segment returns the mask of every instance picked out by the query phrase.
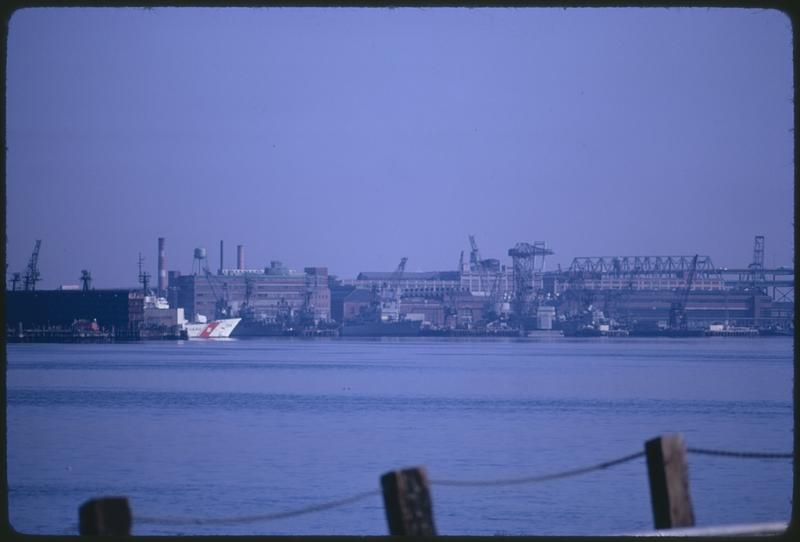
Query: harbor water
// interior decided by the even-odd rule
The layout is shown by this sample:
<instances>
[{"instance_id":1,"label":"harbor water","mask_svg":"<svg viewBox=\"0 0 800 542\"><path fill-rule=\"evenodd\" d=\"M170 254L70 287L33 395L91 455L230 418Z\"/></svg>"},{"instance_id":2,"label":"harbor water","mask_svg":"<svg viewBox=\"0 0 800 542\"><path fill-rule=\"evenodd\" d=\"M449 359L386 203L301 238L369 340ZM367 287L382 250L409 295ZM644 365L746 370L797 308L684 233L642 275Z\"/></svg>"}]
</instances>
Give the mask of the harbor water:
<instances>
[{"instance_id":1,"label":"harbor water","mask_svg":"<svg viewBox=\"0 0 800 542\"><path fill-rule=\"evenodd\" d=\"M446 486L436 481L515 479L583 467L643 451L644 441L664 433L682 433L688 447L755 452L791 453L793 441L793 342L791 338L615 339L500 339L387 338L381 339L266 339L105 344L7 344L7 453L9 516L13 529L30 534L77 534L78 507L88 499L103 496L128 496L133 514L133 534L387 535L382 497L377 493L341 507L269 521L203 523L189 521L260 516L308 507L380 488L380 474L411 465L427 468L437 532L446 535L554 535L623 534L653 528L645 459L641 458L603 470L542 483L471 487ZM791 512L792 464L790 459L745 459L688 454L690 492L698 526L787 521ZM158 524L153 517L187 521Z\"/></svg>"}]
</instances>

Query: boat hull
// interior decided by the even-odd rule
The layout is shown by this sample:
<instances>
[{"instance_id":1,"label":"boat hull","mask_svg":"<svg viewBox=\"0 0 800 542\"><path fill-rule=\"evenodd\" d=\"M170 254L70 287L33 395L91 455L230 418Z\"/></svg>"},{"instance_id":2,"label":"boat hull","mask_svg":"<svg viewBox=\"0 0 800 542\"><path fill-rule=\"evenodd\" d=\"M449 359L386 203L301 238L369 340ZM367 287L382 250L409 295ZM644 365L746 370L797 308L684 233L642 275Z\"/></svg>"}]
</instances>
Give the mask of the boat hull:
<instances>
[{"instance_id":1,"label":"boat hull","mask_svg":"<svg viewBox=\"0 0 800 542\"><path fill-rule=\"evenodd\" d=\"M233 330L230 336L236 338L247 337L274 337L287 335L283 325L277 323L243 319Z\"/></svg>"},{"instance_id":2,"label":"boat hull","mask_svg":"<svg viewBox=\"0 0 800 542\"><path fill-rule=\"evenodd\" d=\"M189 339L205 339L228 338L240 322L240 318L215 320L207 323L192 323L186 324L186 330Z\"/></svg>"}]
</instances>

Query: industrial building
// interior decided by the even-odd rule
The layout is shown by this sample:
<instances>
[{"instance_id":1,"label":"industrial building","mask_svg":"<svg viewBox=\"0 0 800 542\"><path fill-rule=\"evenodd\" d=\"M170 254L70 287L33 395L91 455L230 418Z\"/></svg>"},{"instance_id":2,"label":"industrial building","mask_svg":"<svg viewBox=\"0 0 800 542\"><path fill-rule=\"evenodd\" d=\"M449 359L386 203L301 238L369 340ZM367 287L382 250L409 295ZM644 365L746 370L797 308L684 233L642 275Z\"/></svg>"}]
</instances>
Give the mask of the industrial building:
<instances>
[{"instance_id":1,"label":"industrial building","mask_svg":"<svg viewBox=\"0 0 800 542\"><path fill-rule=\"evenodd\" d=\"M279 260L272 261L269 266L262 268L244 268L244 246L237 245L237 268L223 268L223 243L220 241L220 266L215 274L210 271L205 248L195 248L192 275L182 275L176 271L168 271L167 297L170 305L183 308L187 319L194 320L201 315L209 319L247 314L250 318L267 321L275 321L283 316L305 314L315 322L331 320L331 295L326 267L306 267L302 273L284 266ZM163 270L159 268L159 276L164 275Z\"/></svg>"},{"instance_id":2,"label":"industrial building","mask_svg":"<svg viewBox=\"0 0 800 542\"><path fill-rule=\"evenodd\" d=\"M683 327L705 327L721 323L787 330L794 328L793 269L763 267L764 238L756 235L753 262L742 269L716 268L708 255L576 257L567 269L545 270L545 257L553 253L544 242L518 243L508 250L510 265L481 257L474 236L469 236L471 250L467 262L462 251L457 271L405 272L406 257L393 272L360 272L355 279L337 279L324 267L305 267L301 273L274 260L267 267L245 267L243 245L237 245L236 268L225 268L221 241L219 267L211 273L205 248L195 248L191 274L166 269L165 238L158 238L158 292L178 312L148 317L147 307L159 298L147 294L149 274L142 269L140 255L139 289L91 290L91 273L82 270L83 288L76 286L54 291L36 291L38 254L41 241L37 241L25 274L13 273L11 290L6 293L6 321L9 328L69 327L77 320L95 320L103 329L136 330L154 327L173 328L176 321L239 316L263 322L301 321L312 326L353 323L372 318L379 322L416 321L425 329L554 329L592 313L628 326L644 323L662 327L675 325L678 312ZM24 283L24 290L16 291L17 283Z\"/></svg>"},{"instance_id":3,"label":"industrial building","mask_svg":"<svg viewBox=\"0 0 800 542\"><path fill-rule=\"evenodd\" d=\"M144 320L144 295L142 291L125 289L93 290L50 290L6 291L6 325L12 329L26 329L59 327L68 328L78 320L95 321L101 329L137 330Z\"/></svg>"},{"instance_id":4,"label":"industrial building","mask_svg":"<svg viewBox=\"0 0 800 542\"><path fill-rule=\"evenodd\" d=\"M553 253L544 242L519 243L508 251L512 265L503 265L498 259L482 259L474 236L469 236L471 250L467 262L462 251L457 274L449 271L405 273L405 257L394 272L362 272L354 279L332 282L334 318L341 322L362 316L371 304L375 306L383 292L394 290L400 292L399 313L401 318L420 319L432 327L466 327L487 325L496 320L517 318L517 325L549 327L591 309L626 324L636 323L669 324L671 312L679 308L692 327L730 321L739 325L793 327L793 269L770 270L763 267L763 237L756 236L753 263L746 269L732 270L716 268L708 255L576 257L568 269L545 270L545 257Z\"/></svg>"},{"instance_id":5,"label":"industrial building","mask_svg":"<svg viewBox=\"0 0 800 542\"><path fill-rule=\"evenodd\" d=\"M355 279L342 279L339 283L343 286L350 286L360 289L384 288L391 283L397 283L407 295L435 295L463 291L460 274L456 271L408 272L396 272L360 272Z\"/></svg>"}]
</instances>

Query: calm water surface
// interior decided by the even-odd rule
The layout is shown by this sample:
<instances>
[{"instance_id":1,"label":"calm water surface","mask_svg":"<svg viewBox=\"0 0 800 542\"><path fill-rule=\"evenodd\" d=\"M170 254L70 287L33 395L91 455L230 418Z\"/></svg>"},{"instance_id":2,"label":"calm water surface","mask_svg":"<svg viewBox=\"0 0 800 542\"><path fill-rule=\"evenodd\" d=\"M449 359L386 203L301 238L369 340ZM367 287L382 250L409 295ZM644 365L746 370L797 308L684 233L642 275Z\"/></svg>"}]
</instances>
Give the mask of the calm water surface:
<instances>
[{"instance_id":1,"label":"calm water surface","mask_svg":"<svg viewBox=\"0 0 800 542\"><path fill-rule=\"evenodd\" d=\"M13 528L31 534L76 534L78 506L89 498L106 495L127 495L134 514L133 534L388 534L380 495L336 509L268 522L224 525L152 525L135 517L217 518L262 515L300 508L378 488L382 472L422 464L432 480L474 480L523 477L590 465L640 451L645 440L667 432L681 432L689 446L743 451L792 452L792 339L764 339L587 339L507 340L389 339L373 340L240 340L118 345L7 345L7 420L9 512ZM615 534L652 528L645 460L641 458L607 470L539 484L481 488L431 486L435 520L440 534ZM791 460L746 460L693 455L689 455L690 487L698 526L788 520L791 509L792 469Z\"/></svg>"}]
</instances>

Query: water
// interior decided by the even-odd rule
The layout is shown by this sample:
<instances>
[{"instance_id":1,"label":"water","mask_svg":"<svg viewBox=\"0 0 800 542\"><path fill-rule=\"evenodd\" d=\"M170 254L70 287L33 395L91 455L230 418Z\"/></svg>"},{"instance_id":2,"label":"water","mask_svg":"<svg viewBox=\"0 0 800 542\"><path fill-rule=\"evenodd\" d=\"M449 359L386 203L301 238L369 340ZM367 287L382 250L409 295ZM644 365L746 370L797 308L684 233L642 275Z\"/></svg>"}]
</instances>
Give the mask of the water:
<instances>
[{"instance_id":1,"label":"water","mask_svg":"<svg viewBox=\"0 0 800 542\"><path fill-rule=\"evenodd\" d=\"M136 517L219 518L264 515L308 506L379 488L379 476L390 470L422 464L432 480L475 480L524 477L591 465L642 450L644 441L663 433L681 432L689 446L743 451L792 452L792 339L647 339L455 340L441 339L200 341L105 345L7 345L7 398L9 514L13 528L29 534L76 534L78 506L91 497L127 495L134 515L133 534L329 534L382 535L388 533L380 494L331 510L266 522L227 524L153 525ZM641 458L603 471L538 484L480 488L431 485L435 522L440 535L616 534L653 528L645 461ZM691 493L698 526L788 520L791 511L792 461L719 458L689 455Z\"/></svg>"}]
</instances>

